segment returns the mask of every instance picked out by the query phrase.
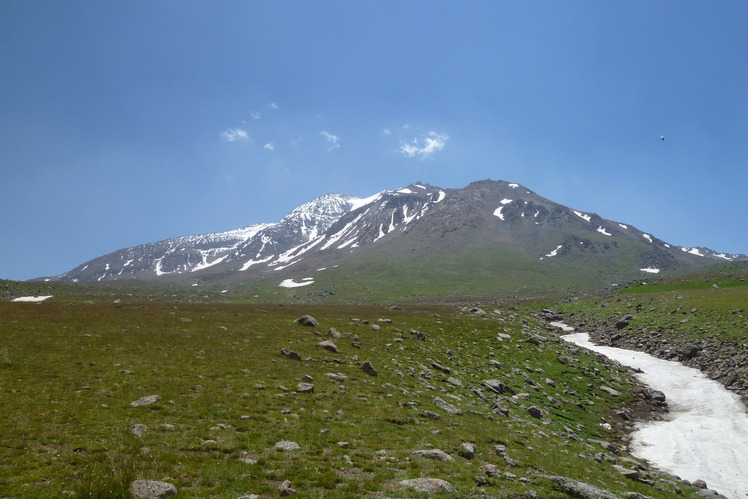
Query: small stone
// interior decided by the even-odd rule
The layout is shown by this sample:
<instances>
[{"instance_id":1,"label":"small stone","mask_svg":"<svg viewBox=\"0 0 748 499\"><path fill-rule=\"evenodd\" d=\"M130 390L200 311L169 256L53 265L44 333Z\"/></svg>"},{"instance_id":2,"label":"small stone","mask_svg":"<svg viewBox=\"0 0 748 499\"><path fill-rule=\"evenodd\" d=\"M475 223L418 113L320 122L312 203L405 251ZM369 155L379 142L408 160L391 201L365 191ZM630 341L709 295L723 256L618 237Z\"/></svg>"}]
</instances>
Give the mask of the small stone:
<instances>
[{"instance_id":1,"label":"small stone","mask_svg":"<svg viewBox=\"0 0 748 499\"><path fill-rule=\"evenodd\" d=\"M291 441L278 441L274 446L275 450L280 450L286 452L290 452L295 451L300 449L302 447L298 443Z\"/></svg>"},{"instance_id":2,"label":"small stone","mask_svg":"<svg viewBox=\"0 0 748 499\"><path fill-rule=\"evenodd\" d=\"M451 373L451 369L442 365L437 362L431 362L431 367L447 374Z\"/></svg>"},{"instance_id":3,"label":"small stone","mask_svg":"<svg viewBox=\"0 0 748 499\"><path fill-rule=\"evenodd\" d=\"M317 346L334 353L338 353L338 349L336 345L330 340L325 340L323 341L318 343Z\"/></svg>"},{"instance_id":4,"label":"small stone","mask_svg":"<svg viewBox=\"0 0 748 499\"><path fill-rule=\"evenodd\" d=\"M305 315L293 321L295 322L305 326L312 327L317 327L319 324L317 320L313 317L310 315Z\"/></svg>"},{"instance_id":5,"label":"small stone","mask_svg":"<svg viewBox=\"0 0 748 499\"><path fill-rule=\"evenodd\" d=\"M474 443L468 442L463 442L460 446L459 454L466 459L473 459L477 451L477 447Z\"/></svg>"},{"instance_id":6,"label":"small stone","mask_svg":"<svg viewBox=\"0 0 748 499\"><path fill-rule=\"evenodd\" d=\"M281 351L281 355L282 355L293 360L301 360L301 356L296 352L288 348L282 348Z\"/></svg>"},{"instance_id":7,"label":"small stone","mask_svg":"<svg viewBox=\"0 0 748 499\"><path fill-rule=\"evenodd\" d=\"M134 424L131 429L131 433L139 437L145 434L148 430L148 426L144 424Z\"/></svg>"},{"instance_id":8,"label":"small stone","mask_svg":"<svg viewBox=\"0 0 748 499\"><path fill-rule=\"evenodd\" d=\"M328 335L333 338L338 339L342 338L342 335L336 328L332 327L328 329Z\"/></svg>"},{"instance_id":9,"label":"small stone","mask_svg":"<svg viewBox=\"0 0 748 499\"><path fill-rule=\"evenodd\" d=\"M300 393L313 393L314 391L314 385L310 383L308 383L302 382L297 385L297 392Z\"/></svg>"},{"instance_id":10,"label":"small stone","mask_svg":"<svg viewBox=\"0 0 748 499\"><path fill-rule=\"evenodd\" d=\"M622 394L618 391L614 389L604 385L602 385L598 388L602 391L609 394L609 395L618 397Z\"/></svg>"},{"instance_id":11,"label":"small stone","mask_svg":"<svg viewBox=\"0 0 748 499\"><path fill-rule=\"evenodd\" d=\"M485 464L480 468L487 476L492 477L496 477L500 475L499 467L493 464Z\"/></svg>"},{"instance_id":12,"label":"small stone","mask_svg":"<svg viewBox=\"0 0 748 499\"><path fill-rule=\"evenodd\" d=\"M133 407L143 406L152 404L161 400L161 397L158 395L149 395L151 396L146 396L132 402L129 404Z\"/></svg>"},{"instance_id":13,"label":"small stone","mask_svg":"<svg viewBox=\"0 0 748 499\"><path fill-rule=\"evenodd\" d=\"M365 361L360 368L364 371L363 372L371 376L377 376L378 374L377 370L374 367L369 361Z\"/></svg>"},{"instance_id":14,"label":"small stone","mask_svg":"<svg viewBox=\"0 0 748 499\"><path fill-rule=\"evenodd\" d=\"M437 449L427 449L425 450L417 450L413 452L416 455L430 459L441 461L454 461L454 458L445 452L441 450Z\"/></svg>"},{"instance_id":15,"label":"small stone","mask_svg":"<svg viewBox=\"0 0 748 499\"><path fill-rule=\"evenodd\" d=\"M455 414L460 415L462 414L462 410L449 403L438 397L436 397L433 401L435 405L442 409L451 414Z\"/></svg>"},{"instance_id":16,"label":"small stone","mask_svg":"<svg viewBox=\"0 0 748 499\"><path fill-rule=\"evenodd\" d=\"M430 478L416 478L401 481L400 485L404 487L412 489L419 492L434 493L442 492L451 493L455 493L456 490L452 484L442 479Z\"/></svg>"},{"instance_id":17,"label":"small stone","mask_svg":"<svg viewBox=\"0 0 748 499\"><path fill-rule=\"evenodd\" d=\"M543 411L537 407L535 406L530 406L532 407L528 408L528 412L532 417L537 418L539 419L543 417Z\"/></svg>"},{"instance_id":18,"label":"small stone","mask_svg":"<svg viewBox=\"0 0 748 499\"><path fill-rule=\"evenodd\" d=\"M706 483L704 480L698 479L700 480L693 481L691 485L696 488L700 489L704 489L704 490L708 488Z\"/></svg>"},{"instance_id":19,"label":"small stone","mask_svg":"<svg viewBox=\"0 0 748 499\"><path fill-rule=\"evenodd\" d=\"M284 480L278 487L279 492L281 496L288 496L292 495L296 493L296 491L292 486L290 481L288 480Z\"/></svg>"},{"instance_id":20,"label":"small stone","mask_svg":"<svg viewBox=\"0 0 748 499\"><path fill-rule=\"evenodd\" d=\"M148 480L135 480L130 485L129 491L134 497L138 498L155 499L177 494L177 488L172 484L167 482Z\"/></svg>"},{"instance_id":21,"label":"small stone","mask_svg":"<svg viewBox=\"0 0 748 499\"><path fill-rule=\"evenodd\" d=\"M351 443L342 441L341 442L337 442L337 446L340 448L349 448Z\"/></svg>"}]
</instances>

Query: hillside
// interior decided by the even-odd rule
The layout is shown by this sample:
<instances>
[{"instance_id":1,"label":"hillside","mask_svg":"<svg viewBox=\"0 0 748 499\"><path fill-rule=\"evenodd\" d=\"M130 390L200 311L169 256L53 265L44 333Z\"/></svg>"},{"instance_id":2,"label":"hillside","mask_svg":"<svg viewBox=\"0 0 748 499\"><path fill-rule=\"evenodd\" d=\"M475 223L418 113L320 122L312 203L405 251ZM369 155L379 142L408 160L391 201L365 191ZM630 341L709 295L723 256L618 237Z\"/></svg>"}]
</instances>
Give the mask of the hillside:
<instances>
[{"instance_id":1,"label":"hillside","mask_svg":"<svg viewBox=\"0 0 748 499\"><path fill-rule=\"evenodd\" d=\"M156 480L188 497L241 497L295 494L301 497L424 497L415 487L437 487L445 497L570 497L586 491L601 497L696 497L694 489L628 456L624 437L638 417L654 415L636 394L636 385L628 372L561 341L539 315L509 305L485 309L426 306L391 308L364 306L269 306L132 302L124 295L114 302L71 302L56 298L38 304L1 302L3 344L0 355L3 444L0 448L0 496L128 497L133 480ZM314 315L320 324L308 327L294 321L304 314Z\"/></svg>"}]
</instances>

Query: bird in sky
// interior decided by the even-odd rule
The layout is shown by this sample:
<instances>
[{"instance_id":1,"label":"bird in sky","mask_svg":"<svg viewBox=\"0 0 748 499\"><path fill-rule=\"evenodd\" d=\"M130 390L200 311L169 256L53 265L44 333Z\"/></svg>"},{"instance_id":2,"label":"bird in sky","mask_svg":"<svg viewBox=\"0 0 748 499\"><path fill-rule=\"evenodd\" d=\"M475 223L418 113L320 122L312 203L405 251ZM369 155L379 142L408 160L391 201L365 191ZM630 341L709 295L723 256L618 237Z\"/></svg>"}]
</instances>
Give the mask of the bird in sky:
<instances>
[{"instance_id":1,"label":"bird in sky","mask_svg":"<svg viewBox=\"0 0 748 499\"><path fill-rule=\"evenodd\" d=\"M664 136L662 136L660 137L661 141L665 141L666 139L666 137Z\"/></svg>"}]
</instances>

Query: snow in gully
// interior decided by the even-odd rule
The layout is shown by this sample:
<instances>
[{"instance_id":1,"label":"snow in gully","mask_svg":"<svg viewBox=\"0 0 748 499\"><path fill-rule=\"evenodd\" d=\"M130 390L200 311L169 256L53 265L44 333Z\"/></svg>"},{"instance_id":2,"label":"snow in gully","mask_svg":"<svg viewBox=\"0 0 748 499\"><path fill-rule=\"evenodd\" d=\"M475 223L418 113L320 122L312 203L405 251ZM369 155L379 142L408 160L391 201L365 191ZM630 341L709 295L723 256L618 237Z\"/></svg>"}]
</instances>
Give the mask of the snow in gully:
<instances>
[{"instance_id":1,"label":"snow in gully","mask_svg":"<svg viewBox=\"0 0 748 499\"><path fill-rule=\"evenodd\" d=\"M731 498L745 499L748 495L748 414L738 396L725 389L721 384L709 379L699 371L676 362L659 359L645 353L593 344L586 333L574 333L561 337L566 341L599 353L626 366L640 369L639 380L650 387L666 394L669 410L662 421L652 421L639 424L629 448L635 456L646 460L661 469L692 482L700 479L706 482L709 488Z\"/></svg>"}]
</instances>

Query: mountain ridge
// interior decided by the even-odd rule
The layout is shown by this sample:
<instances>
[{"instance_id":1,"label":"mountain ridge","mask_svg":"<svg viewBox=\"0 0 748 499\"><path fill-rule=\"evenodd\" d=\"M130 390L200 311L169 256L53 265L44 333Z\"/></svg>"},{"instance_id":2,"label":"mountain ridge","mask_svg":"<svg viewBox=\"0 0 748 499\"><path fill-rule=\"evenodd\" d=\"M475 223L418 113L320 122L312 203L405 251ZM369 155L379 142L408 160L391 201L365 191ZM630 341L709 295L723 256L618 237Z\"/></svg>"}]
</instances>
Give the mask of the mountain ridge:
<instances>
[{"instance_id":1,"label":"mountain ridge","mask_svg":"<svg viewBox=\"0 0 748 499\"><path fill-rule=\"evenodd\" d=\"M720 261L748 260L746 255L720 253L707 248L672 245L631 225L606 219L596 214L567 207L543 197L520 184L503 181L480 180L458 189L445 189L418 182L394 191L382 191L364 199L342 194L326 194L301 205L277 222L254 224L230 231L179 237L119 250L84 263L65 273L46 280L92 281L165 277L186 278L194 283L246 282L267 279L279 281L281 287L311 286L316 279L297 275L340 265L354 264L366 268L366 258L410 262L417 266L425 259L433 259L436 273L450 271L450 264L472 251L477 255L475 266L485 259L483 271L498 277L515 264L536 273L554 270L564 273L587 272L601 282L653 273L695 269ZM515 256L498 268L487 263L500 257L493 253Z\"/></svg>"}]
</instances>

